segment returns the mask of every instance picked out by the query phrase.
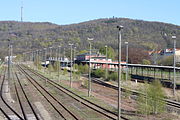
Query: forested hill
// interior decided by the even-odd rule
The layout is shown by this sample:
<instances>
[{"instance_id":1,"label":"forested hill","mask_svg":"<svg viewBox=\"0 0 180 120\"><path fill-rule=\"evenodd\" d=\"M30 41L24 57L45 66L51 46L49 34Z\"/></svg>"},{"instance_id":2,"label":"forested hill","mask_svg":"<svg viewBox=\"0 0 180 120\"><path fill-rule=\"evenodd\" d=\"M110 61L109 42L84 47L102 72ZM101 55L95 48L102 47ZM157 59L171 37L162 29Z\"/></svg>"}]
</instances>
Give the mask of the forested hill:
<instances>
[{"instance_id":1,"label":"forested hill","mask_svg":"<svg viewBox=\"0 0 180 120\"><path fill-rule=\"evenodd\" d=\"M58 25L46 22L47 23L14 22L16 21L4 21L0 22L0 55L2 56L7 54L7 49L8 39L10 39L13 45L14 51L15 53L19 53L31 50L40 49L45 47L56 46L60 44L67 47L68 43L73 43L77 45L79 50L87 49L88 45L87 37L94 37L93 46L95 48L99 48L105 45L111 46L116 49L117 47L117 37L118 29L115 27L118 25L123 25L124 27L122 34L122 38L123 46L125 41L128 41L130 46L133 47L142 48L146 50L154 49L156 47L161 48L172 47L173 43L171 36L176 34L177 38L177 46L180 47L180 26L165 23L157 22L149 22L140 20L136 20L121 18L112 18L108 19L99 19L85 22L77 24L65 25Z\"/></svg>"}]
</instances>

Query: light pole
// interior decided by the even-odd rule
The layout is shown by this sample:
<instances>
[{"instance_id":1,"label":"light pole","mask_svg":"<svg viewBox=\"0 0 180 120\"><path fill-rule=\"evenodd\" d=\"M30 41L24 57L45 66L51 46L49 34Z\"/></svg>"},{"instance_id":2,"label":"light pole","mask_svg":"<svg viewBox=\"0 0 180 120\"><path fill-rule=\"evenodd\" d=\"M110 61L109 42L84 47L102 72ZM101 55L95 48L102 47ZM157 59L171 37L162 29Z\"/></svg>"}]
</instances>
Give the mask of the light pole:
<instances>
[{"instance_id":1,"label":"light pole","mask_svg":"<svg viewBox=\"0 0 180 120\"><path fill-rule=\"evenodd\" d=\"M67 67L65 61L65 47L63 50L63 66L66 67Z\"/></svg>"},{"instance_id":2,"label":"light pole","mask_svg":"<svg viewBox=\"0 0 180 120\"><path fill-rule=\"evenodd\" d=\"M90 48L89 55L89 75L88 88L88 97L92 96L91 95L91 41L93 41L93 38L88 38Z\"/></svg>"},{"instance_id":3,"label":"light pole","mask_svg":"<svg viewBox=\"0 0 180 120\"><path fill-rule=\"evenodd\" d=\"M74 44L69 44L71 48L71 52L70 65L70 88L72 88L72 45Z\"/></svg>"},{"instance_id":4,"label":"light pole","mask_svg":"<svg viewBox=\"0 0 180 120\"><path fill-rule=\"evenodd\" d=\"M73 73L75 73L75 61L76 51L76 47L74 47L74 60L73 69Z\"/></svg>"},{"instance_id":5,"label":"light pole","mask_svg":"<svg viewBox=\"0 0 180 120\"><path fill-rule=\"evenodd\" d=\"M176 64L176 58L175 54L176 48L176 36L172 36L172 39L174 39L174 61L173 59L174 66L173 64L174 68L174 73L173 86L173 95L175 96L176 82L176 68L175 70Z\"/></svg>"},{"instance_id":6,"label":"light pole","mask_svg":"<svg viewBox=\"0 0 180 120\"><path fill-rule=\"evenodd\" d=\"M44 55L45 53L44 57L45 63L44 70L44 74L46 71L46 56L47 56L46 52L46 48L44 48Z\"/></svg>"},{"instance_id":7,"label":"light pole","mask_svg":"<svg viewBox=\"0 0 180 120\"><path fill-rule=\"evenodd\" d=\"M121 118L121 31L123 28L123 26L117 26L118 30L119 30L118 33L118 120L122 119Z\"/></svg>"},{"instance_id":8,"label":"light pole","mask_svg":"<svg viewBox=\"0 0 180 120\"><path fill-rule=\"evenodd\" d=\"M11 44L10 46L10 40L8 38L8 80L10 80L10 55L11 51L10 48Z\"/></svg>"},{"instance_id":9,"label":"light pole","mask_svg":"<svg viewBox=\"0 0 180 120\"><path fill-rule=\"evenodd\" d=\"M32 58L33 66L33 70L35 70L34 63L35 65L35 54L33 50L32 52L33 60Z\"/></svg>"},{"instance_id":10,"label":"light pole","mask_svg":"<svg viewBox=\"0 0 180 120\"><path fill-rule=\"evenodd\" d=\"M128 42L125 42L126 48L126 81L127 83L128 75Z\"/></svg>"},{"instance_id":11,"label":"light pole","mask_svg":"<svg viewBox=\"0 0 180 120\"><path fill-rule=\"evenodd\" d=\"M23 53L23 62L25 62L25 53Z\"/></svg>"},{"instance_id":12,"label":"light pole","mask_svg":"<svg viewBox=\"0 0 180 120\"><path fill-rule=\"evenodd\" d=\"M105 45L106 51L106 72L105 77L107 80L108 70L108 65L107 60L108 62L107 53L107 45Z\"/></svg>"},{"instance_id":13,"label":"light pole","mask_svg":"<svg viewBox=\"0 0 180 120\"><path fill-rule=\"evenodd\" d=\"M52 50L51 52L52 47L49 47L49 73L51 76L51 68L52 68L51 64L51 60L52 58L51 54Z\"/></svg>"},{"instance_id":14,"label":"light pole","mask_svg":"<svg viewBox=\"0 0 180 120\"><path fill-rule=\"evenodd\" d=\"M37 52L36 65L38 71L38 65L39 55L39 51L37 49L36 53Z\"/></svg>"},{"instance_id":15,"label":"light pole","mask_svg":"<svg viewBox=\"0 0 180 120\"><path fill-rule=\"evenodd\" d=\"M61 67L60 58L60 47L62 46L58 46L58 59L56 60L60 61L58 63L58 74L59 84L60 82L60 71Z\"/></svg>"},{"instance_id":16,"label":"light pole","mask_svg":"<svg viewBox=\"0 0 180 120\"><path fill-rule=\"evenodd\" d=\"M13 62L13 46L11 44L10 49L10 51L11 55L10 53L11 59L11 63L14 63ZM14 64L12 64L12 65L13 65Z\"/></svg>"}]
</instances>

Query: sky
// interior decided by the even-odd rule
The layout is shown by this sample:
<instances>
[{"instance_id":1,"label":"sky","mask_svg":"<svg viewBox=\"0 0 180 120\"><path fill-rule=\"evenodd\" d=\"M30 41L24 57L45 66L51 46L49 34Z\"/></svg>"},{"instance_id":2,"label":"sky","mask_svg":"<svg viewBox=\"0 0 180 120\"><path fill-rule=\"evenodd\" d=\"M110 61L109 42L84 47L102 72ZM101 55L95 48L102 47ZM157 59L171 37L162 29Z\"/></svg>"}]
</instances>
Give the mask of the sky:
<instances>
[{"instance_id":1,"label":"sky","mask_svg":"<svg viewBox=\"0 0 180 120\"><path fill-rule=\"evenodd\" d=\"M23 22L49 22L61 25L77 23L102 18L110 18L114 17L123 18L128 18L141 20L152 21L156 21L175 24L180 26L180 0L0 0L0 21L8 21L6 20L21 21L21 6L23 3Z\"/></svg>"}]
</instances>

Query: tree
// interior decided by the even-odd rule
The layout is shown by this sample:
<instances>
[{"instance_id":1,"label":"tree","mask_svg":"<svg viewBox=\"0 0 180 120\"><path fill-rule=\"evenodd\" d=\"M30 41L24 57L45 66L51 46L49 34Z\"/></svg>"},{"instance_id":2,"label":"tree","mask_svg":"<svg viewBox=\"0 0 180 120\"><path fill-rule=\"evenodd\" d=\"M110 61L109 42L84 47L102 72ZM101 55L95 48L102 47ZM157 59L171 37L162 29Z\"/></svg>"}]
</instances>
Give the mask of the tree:
<instances>
[{"instance_id":1,"label":"tree","mask_svg":"<svg viewBox=\"0 0 180 120\"><path fill-rule=\"evenodd\" d=\"M54 71L58 71L58 70L60 66L59 61L56 61L53 66Z\"/></svg>"},{"instance_id":2,"label":"tree","mask_svg":"<svg viewBox=\"0 0 180 120\"><path fill-rule=\"evenodd\" d=\"M162 87L161 83L157 80L153 81L150 85L146 84L145 83L144 89L140 89L142 90L140 91L144 90L143 91L145 95L145 96L143 95L140 95L138 99L138 106L139 110L141 113L150 114L157 114L165 111L165 102L162 100L165 98L165 94L162 88Z\"/></svg>"},{"instance_id":3,"label":"tree","mask_svg":"<svg viewBox=\"0 0 180 120\"><path fill-rule=\"evenodd\" d=\"M48 71L51 72L54 70L52 64L49 64L48 67Z\"/></svg>"},{"instance_id":4,"label":"tree","mask_svg":"<svg viewBox=\"0 0 180 120\"><path fill-rule=\"evenodd\" d=\"M158 62L159 65L170 66L173 64L173 56L167 56L163 58L159 61Z\"/></svg>"},{"instance_id":5,"label":"tree","mask_svg":"<svg viewBox=\"0 0 180 120\"><path fill-rule=\"evenodd\" d=\"M92 74L93 75L99 78L101 77L105 78L105 70L101 69L97 69L93 71Z\"/></svg>"},{"instance_id":6,"label":"tree","mask_svg":"<svg viewBox=\"0 0 180 120\"><path fill-rule=\"evenodd\" d=\"M78 68L78 70L80 73L87 74L88 72L88 68L90 67L86 64L84 65L80 64Z\"/></svg>"},{"instance_id":7,"label":"tree","mask_svg":"<svg viewBox=\"0 0 180 120\"><path fill-rule=\"evenodd\" d=\"M113 59L115 59L115 52L113 48L109 46L107 48L107 57ZM101 54L106 55L106 48L105 47L101 47L99 51Z\"/></svg>"},{"instance_id":8,"label":"tree","mask_svg":"<svg viewBox=\"0 0 180 120\"><path fill-rule=\"evenodd\" d=\"M152 63L148 60L144 59L142 60L142 64L146 65L150 65Z\"/></svg>"},{"instance_id":9,"label":"tree","mask_svg":"<svg viewBox=\"0 0 180 120\"><path fill-rule=\"evenodd\" d=\"M63 73L63 75L66 75L68 72L66 68L64 68Z\"/></svg>"},{"instance_id":10,"label":"tree","mask_svg":"<svg viewBox=\"0 0 180 120\"><path fill-rule=\"evenodd\" d=\"M118 78L118 73L116 72L112 72L112 73L108 75L108 80L111 80L116 81Z\"/></svg>"},{"instance_id":11,"label":"tree","mask_svg":"<svg viewBox=\"0 0 180 120\"><path fill-rule=\"evenodd\" d=\"M146 51L142 48L133 47L129 47L129 60L128 58L129 63L138 64L142 63L143 59L150 60L150 57L147 51ZM126 54L125 50L126 52L125 47L122 51L122 60L124 60L125 62L126 58Z\"/></svg>"},{"instance_id":12,"label":"tree","mask_svg":"<svg viewBox=\"0 0 180 120\"><path fill-rule=\"evenodd\" d=\"M41 63L42 62L38 60L40 59L36 58L34 62L34 64L40 71L42 67Z\"/></svg>"}]
</instances>

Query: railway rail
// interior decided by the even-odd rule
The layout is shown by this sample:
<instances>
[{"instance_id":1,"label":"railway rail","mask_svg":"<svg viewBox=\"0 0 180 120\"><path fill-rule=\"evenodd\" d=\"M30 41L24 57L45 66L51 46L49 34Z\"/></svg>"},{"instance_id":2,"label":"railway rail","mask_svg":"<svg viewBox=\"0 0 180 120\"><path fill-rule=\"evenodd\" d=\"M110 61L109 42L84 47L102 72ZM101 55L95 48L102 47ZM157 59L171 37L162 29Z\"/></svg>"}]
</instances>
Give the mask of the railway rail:
<instances>
[{"instance_id":1,"label":"railway rail","mask_svg":"<svg viewBox=\"0 0 180 120\"><path fill-rule=\"evenodd\" d=\"M3 78L1 83L1 87L0 94L1 99L7 108L13 113L17 116L17 118L21 119L19 120L24 120L22 116L18 113L17 114L16 110L13 109L6 101L3 96L3 91L4 85L6 74L6 70L4 70L4 73ZM1 108L0 111L1 109L1 111L5 116L8 120L11 120L10 116L6 113L6 111Z\"/></svg>"},{"instance_id":2,"label":"railway rail","mask_svg":"<svg viewBox=\"0 0 180 120\"><path fill-rule=\"evenodd\" d=\"M30 71L37 76L38 76L42 79L46 81L50 84L57 88L59 90L64 92L77 101L80 102L86 106L87 106L105 116L111 119L115 119L113 120L117 119L117 114L102 107L87 100L76 94L60 85L51 80L40 74L31 69L24 66L22 67L24 67ZM128 119L122 116L121 117L122 119L127 120L128 120Z\"/></svg>"},{"instance_id":3,"label":"railway rail","mask_svg":"<svg viewBox=\"0 0 180 120\"><path fill-rule=\"evenodd\" d=\"M16 72L14 73L17 79L17 81L19 85L26 100L26 101L28 104L30 108L33 113L33 114L37 120L41 120L40 119L38 116L36 110L35 112L35 108L33 108L33 106L30 100L29 99L29 98L22 85L18 76ZM16 92L18 93L15 81L14 83L16 88ZM28 119L26 114L23 116L27 119ZM24 113L25 113L25 112L24 111Z\"/></svg>"},{"instance_id":4,"label":"railway rail","mask_svg":"<svg viewBox=\"0 0 180 120\"><path fill-rule=\"evenodd\" d=\"M78 117L65 107L58 99L49 92L41 85L32 77L23 69L20 66L18 67L21 72L25 75L28 80L39 92L47 101L54 109L61 117L61 118L66 120L71 119L79 120ZM62 110L59 109L62 108L63 110L64 111L62 114ZM66 112L66 115L63 114L65 114L64 112Z\"/></svg>"},{"instance_id":5,"label":"railway rail","mask_svg":"<svg viewBox=\"0 0 180 120\"><path fill-rule=\"evenodd\" d=\"M92 78L92 80L93 82L104 86L107 87L117 90L118 90L118 86L113 85L105 82L97 78ZM167 104L168 105L175 108L180 110L180 103L175 101L169 100L171 99L164 99L163 102L164 100ZM130 92L134 95L137 95L144 94L134 90L129 90L122 88L120 89L125 92L125 91L129 91Z\"/></svg>"}]
</instances>

